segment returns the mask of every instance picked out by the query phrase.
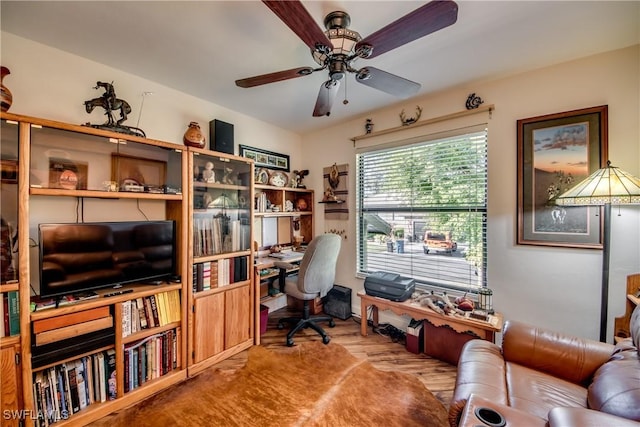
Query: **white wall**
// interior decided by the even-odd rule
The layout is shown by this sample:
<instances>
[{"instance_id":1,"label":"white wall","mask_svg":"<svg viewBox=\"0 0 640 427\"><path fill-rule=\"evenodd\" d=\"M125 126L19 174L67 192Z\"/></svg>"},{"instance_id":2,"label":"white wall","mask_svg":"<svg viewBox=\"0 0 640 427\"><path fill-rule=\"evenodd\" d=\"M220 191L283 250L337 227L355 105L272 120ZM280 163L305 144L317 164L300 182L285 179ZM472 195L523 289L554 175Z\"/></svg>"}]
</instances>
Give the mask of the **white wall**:
<instances>
[{"instance_id":1,"label":"white wall","mask_svg":"<svg viewBox=\"0 0 640 427\"><path fill-rule=\"evenodd\" d=\"M118 96L132 104L133 112L125 124L136 125L144 91L155 92L146 98L139 125L151 138L180 143L189 121L198 121L204 128L214 118L235 124L235 142L291 155L291 168L318 171L334 163L350 165L349 186L349 206L351 213L348 221L325 221L320 207L316 216L316 235L332 229L345 230L336 282L358 291L363 288L362 280L355 278L355 158L352 137L363 134L365 118L371 117L377 130L399 126L398 114L403 107L411 117L417 104L424 108L422 120L463 110L468 93L474 92L496 108L489 123L489 285L494 291L494 306L508 318L518 319L596 339L599 335L601 251L516 245L516 123L518 119L605 104L609 105L609 157L615 165L637 176L640 172L640 45L570 62L501 80L477 82L369 113L361 118L312 134L301 136L131 74L2 32L0 62L13 72L3 81L15 96L11 112L73 123L100 123L104 120L99 111L89 115L84 110L83 101L98 96L93 87L97 80L114 81ZM626 274L640 272L640 208L623 208L619 217L614 207L612 218L611 277L610 283L609 338L612 334L613 317L622 314ZM304 180L308 187L316 190L316 199L321 200L323 188L321 174L313 173ZM353 305L356 311L359 303L354 291ZM102 210L97 204L93 211L97 217Z\"/></svg>"},{"instance_id":2,"label":"white wall","mask_svg":"<svg viewBox=\"0 0 640 427\"><path fill-rule=\"evenodd\" d=\"M350 138L363 134L365 118L373 118L374 131L400 126L398 113L403 109L412 117L417 104L423 107L422 120L462 111L468 95L473 92L482 97L486 104L495 104L495 109L489 122L489 166L488 283L494 292L494 307L508 318L517 319L595 339L599 337L600 300L602 251L594 250L516 245L517 173L516 120L524 118L607 104L609 108L609 158L612 164L640 177L640 46L636 46L574 61L500 80L474 83L370 113L357 120L305 136L303 143L307 167L346 163L350 164L349 222L324 221L323 215L317 215L316 232L320 233L332 228L347 229L336 282L357 291L363 289L363 281L355 277L356 252L355 217L355 150ZM609 324L609 338L613 333L613 318L624 313L626 274L640 272L640 207L621 208L621 216L617 216L618 208L614 206L612 218ZM322 191L322 178L312 175L309 183L320 195ZM353 306L359 313L359 299L353 298ZM404 131L398 134L398 140L406 137Z\"/></svg>"}]
</instances>

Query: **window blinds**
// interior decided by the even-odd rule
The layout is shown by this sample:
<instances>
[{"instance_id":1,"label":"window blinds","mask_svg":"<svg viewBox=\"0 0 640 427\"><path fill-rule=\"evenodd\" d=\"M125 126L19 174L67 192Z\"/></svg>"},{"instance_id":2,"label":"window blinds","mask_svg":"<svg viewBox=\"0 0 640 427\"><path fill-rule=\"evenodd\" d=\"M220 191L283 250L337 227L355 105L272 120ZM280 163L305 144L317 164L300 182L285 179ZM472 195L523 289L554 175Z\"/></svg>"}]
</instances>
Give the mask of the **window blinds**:
<instances>
[{"instance_id":1,"label":"window blinds","mask_svg":"<svg viewBox=\"0 0 640 427\"><path fill-rule=\"evenodd\" d=\"M487 130L483 129L427 141L418 139L403 145L391 144L383 148L375 148L357 154L357 218L358 240L358 273L365 274L375 271L390 271L415 278L417 283L466 290L486 286L487 153Z\"/></svg>"}]
</instances>

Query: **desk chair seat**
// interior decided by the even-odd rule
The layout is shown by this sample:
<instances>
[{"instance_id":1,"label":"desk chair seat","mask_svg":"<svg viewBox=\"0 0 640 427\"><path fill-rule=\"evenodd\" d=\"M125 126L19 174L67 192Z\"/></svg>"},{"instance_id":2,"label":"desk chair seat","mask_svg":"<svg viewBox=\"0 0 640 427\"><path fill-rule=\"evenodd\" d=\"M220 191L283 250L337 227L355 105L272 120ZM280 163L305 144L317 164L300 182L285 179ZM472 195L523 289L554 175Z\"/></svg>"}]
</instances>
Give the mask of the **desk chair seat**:
<instances>
[{"instance_id":1,"label":"desk chair seat","mask_svg":"<svg viewBox=\"0 0 640 427\"><path fill-rule=\"evenodd\" d=\"M334 284L336 265L341 243L341 237L334 234L324 234L313 239L308 246L302 260L297 274L289 276L284 279L284 286L280 283L279 289L292 297L303 301L303 311L301 317L291 317L280 319L278 325L278 329L284 329L284 322L293 324L286 337L286 344L291 347L294 343L293 337L298 331L304 328L311 328L322 336L323 344L328 344L331 340L322 327L316 323L328 320L330 327L334 327L335 323L332 317L327 315L319 316L310 316L310 302L319 297L324 298ZM292 265L282 262L276 262L275 265L282 270L292 269ZM278 281L281 282L283 275Z\"/></svg>"}]
</instances>

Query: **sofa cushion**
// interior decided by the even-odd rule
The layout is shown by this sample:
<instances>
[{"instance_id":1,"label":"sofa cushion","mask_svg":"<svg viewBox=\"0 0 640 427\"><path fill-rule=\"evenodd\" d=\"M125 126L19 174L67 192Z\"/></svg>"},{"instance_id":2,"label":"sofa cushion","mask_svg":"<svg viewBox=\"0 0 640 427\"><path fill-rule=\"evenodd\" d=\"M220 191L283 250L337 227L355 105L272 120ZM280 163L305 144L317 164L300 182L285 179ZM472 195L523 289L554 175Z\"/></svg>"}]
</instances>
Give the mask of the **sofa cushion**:
<instances>
[{"instance_id":1,"label":"sofa cushion","mask_svg":"<svg viewBox=\"0 0 640 427\"><path fill-rule=\"evenodd\" d=\"M513 363L506 362L506 375L510 406L519 410L530 413L544 419L548 418L548 412L553 408L559 406L587 408L587 389L582 386L537 370Z\"/></svg>"},{"instance_id":2,"label":"sofa cushion","mask_svg":"<svg viewBox=\"0 0 640 427\"><path fill-rule=\"evenodd\" d=\"M593 409L633 420L640 421L640 360L636 348L629 345L629 340L624 340L616 346L616 350L609 361L602 365L597 371L591 384L588 389L588 399L589 407Z\"/></svg>"},{"instance_id":3,"label":"sofa cushion","mask_svg":"<svg viewBox=\"0 0 640 427\"><path fill-rule=\"evenodd\" d=\"M625 427L638 427L637 423L633 421L624 419L608 414L592 410L580 408L558 407L550 410L548 423L549 427L602 427L606 426Z\"/></svg>"}]
</instances>

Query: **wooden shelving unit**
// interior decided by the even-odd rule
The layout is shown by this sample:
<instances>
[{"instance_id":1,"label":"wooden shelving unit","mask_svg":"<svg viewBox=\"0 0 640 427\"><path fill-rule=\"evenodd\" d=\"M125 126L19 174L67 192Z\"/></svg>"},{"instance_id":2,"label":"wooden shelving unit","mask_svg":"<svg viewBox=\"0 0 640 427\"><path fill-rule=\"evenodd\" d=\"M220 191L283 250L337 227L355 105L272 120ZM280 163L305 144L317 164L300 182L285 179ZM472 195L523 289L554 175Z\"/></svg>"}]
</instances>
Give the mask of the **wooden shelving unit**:
<instances>
[{"instance_id":1,"label":"wooden shelving unit","mask_svg":"<svg viewBox=\"0 0 640 427\"><path fill-rule=\"evenodd\" d=\"M192 196L189 206L189 223L187 234L190 242L187 257L190 274L187 281L189 292L189 316L190 334L188 356L188 371L190 376L253 345L255 341L258 304L252 273L253 257L252 245L253 209L253 186L254 166L253 161L242 157L189 147L188 170L193 172L189 179L189 192Z\"/></svg>"},{"instance_id":2,"label":"wooden shelving unit","mask_svg":"<svg viewBox=\"0 0 640 427\"><path fill-rule=\"evenodd\" d=\"M18 283L0 283L0 293L17 291L19 295L20 335L1 338L2 360L2 409L24 410L24 414L37 414L37 398L33 391L37 374L47 369L108 350L115 351L115 399L89 405L66 419L59 420L52 425L79 425L91 422L111 412L128 406L186 378L187 374L187 290L185 282L162 285L126 285L132 292L104 298L106 291L98 290L98 298L31 312L31 283L38 292L39 284L37 278L30 275L34 265L38 265L37 251L21 250L17 252ZM121 203L140 201L153 204L154 209L164 212L165 219L174 220L177 226L177 260L187 251L187 240L183 232L188 222L187 196L182 191L187 188L187 152L181 145L49 120L2 112L2 132L3 160L6 147L11 147L16 157L16 181L8 184L3 180L3 218L7 209L4 201L7 185L13 185L15 212L12 219L18 225L18 248L28 248L39 239L30 234L48 213L31 211L32 203L52 202L59 206L74 206L95 203L108 203L111 209L118 210ZM112 321L105 344L92 347L81 340L70 354L62 356L44 354L50 359L40 359L36 368L32 363L33 356L39 351L32 343L34 322L45 322L85 311L105 307ZM124 392L124 364L125 346L167 332L176 337L172 352L171 368L164 374L129 392ZM145 329L124 337L122 305L134 299L156 296L167 291L177 291L180 299L171 307L179 309L178 319L159 327ZM156 165L164 190L146 188L135 191L114 191L105 183L118 182L124 178L118 156L148 160ZM74 162L77 185L65 186L50 164L58 157ZM34 425L32 417L3 421L3 425ZM81 222L84 218L71 218L61 221L59 212L52 212L54 222ZM178 261L178 272L184 278L188 273L186 263ZM126 209L120 209L118 220L127 221ZM17 368L9 369L11 360L19 361Z\"/></svg>"}]
</instances>

